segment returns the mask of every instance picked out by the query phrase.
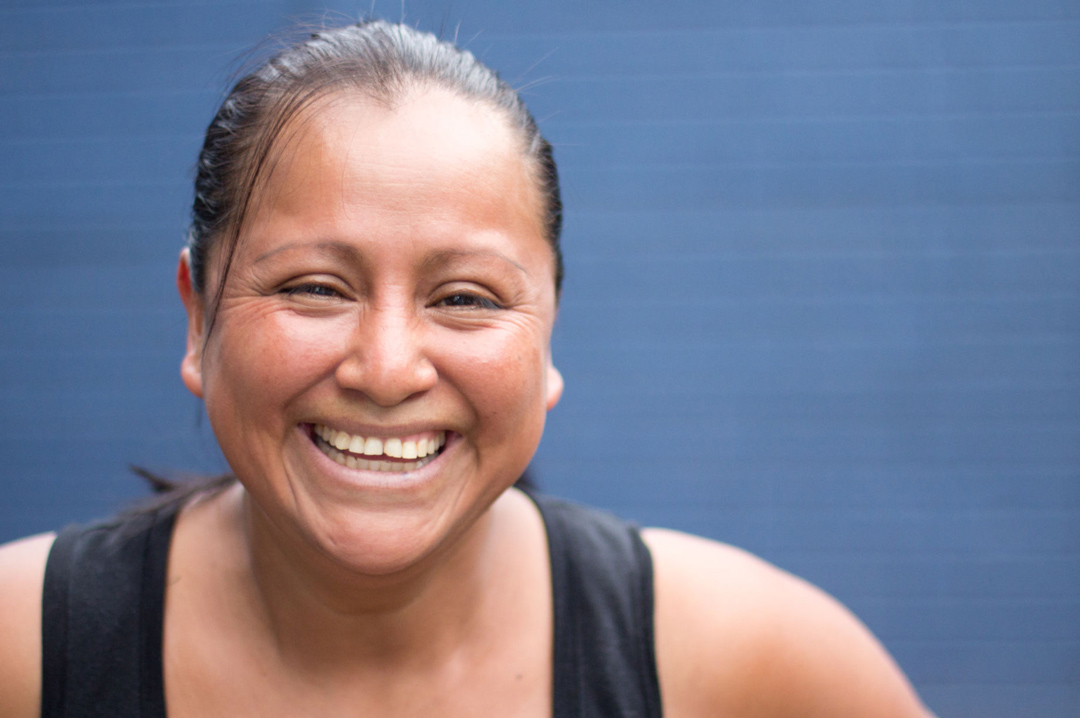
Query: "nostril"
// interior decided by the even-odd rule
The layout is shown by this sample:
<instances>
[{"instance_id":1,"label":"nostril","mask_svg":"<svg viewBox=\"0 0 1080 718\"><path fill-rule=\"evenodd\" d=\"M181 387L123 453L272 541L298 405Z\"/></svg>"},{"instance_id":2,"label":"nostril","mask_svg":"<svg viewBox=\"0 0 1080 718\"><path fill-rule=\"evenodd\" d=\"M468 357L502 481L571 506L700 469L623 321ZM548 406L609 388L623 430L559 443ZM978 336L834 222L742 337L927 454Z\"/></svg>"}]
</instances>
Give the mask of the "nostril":
<instances>
[{"instance_id":1,"label":"nostril","mask_svg":"<svg viewBox=\"0 0 1080 718\"><path fill-rule=\"evenodd\" d=\"M361 392L377 405L384 407L394 406L433 387L439 377L433 363L428 359L415 329L399 327L381 327L378 322L373 322L357 335L349 354L344 357L335 372L336 381L343 388Z\"/></svg>"}]
</instances>

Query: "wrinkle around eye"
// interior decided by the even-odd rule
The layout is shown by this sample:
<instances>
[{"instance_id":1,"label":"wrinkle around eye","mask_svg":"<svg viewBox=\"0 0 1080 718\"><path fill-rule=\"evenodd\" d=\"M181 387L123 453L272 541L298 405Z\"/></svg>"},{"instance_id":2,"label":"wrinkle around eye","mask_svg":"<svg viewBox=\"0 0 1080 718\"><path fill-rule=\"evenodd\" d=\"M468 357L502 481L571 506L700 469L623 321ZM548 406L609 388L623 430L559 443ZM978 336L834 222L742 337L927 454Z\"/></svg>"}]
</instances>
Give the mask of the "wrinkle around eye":
<instances>
[{"instance_id":1,"label":"wrinkle around eye","mask_svg":"<svg viewBox=\"0 0 1080 718\"><path fill-rule=\"evenodd\" d=\"M356 299L349 286L340 286L337 282L318 279L301 279L284 284L272 292L272 296L276 298L281 308L307 313L323 314L327 312L336 313L352 305Z\"/></svg>"}]
</instances>

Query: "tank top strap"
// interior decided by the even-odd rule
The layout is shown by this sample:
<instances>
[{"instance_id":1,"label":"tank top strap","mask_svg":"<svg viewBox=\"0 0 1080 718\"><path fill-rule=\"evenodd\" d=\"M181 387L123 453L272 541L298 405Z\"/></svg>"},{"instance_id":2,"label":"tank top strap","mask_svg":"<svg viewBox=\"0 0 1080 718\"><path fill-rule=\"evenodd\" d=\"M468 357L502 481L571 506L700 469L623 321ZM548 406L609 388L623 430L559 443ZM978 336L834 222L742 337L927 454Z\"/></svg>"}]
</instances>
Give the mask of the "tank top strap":
<instances>
[{"instance_id":1,"label":"tank top strap","mask_svg":"<svg viewBox=\"0 0 1080 718\"><path fill-rule=\"evenodd\" d=\"M43 655L42 718L165 718L162 652L164 604L168 553L176 512L176 507L61 531L49 555L44 583L42 637ZM636 529L611 516L564 501L530 494L544 518L551 562L554 613L553 718L661 718L661 704L654 649L652 561Z\"/></svg>"},{"instance_id":2,"label":"tank top strap","mask_svg":"<svg viewBox=\"0 0 1080 718\"><path fill-rule=\"evenodd\" d=\"M554 607L554 718L604 717L637 718L661 718L662 711L654 645L654 605L652 559L636 528L610 515L556 499L530 494L540 510L548 533Z\"/></svg>"},{"instance_id":3,"label":"tank top strap","mask_svg":"<svg viewBox=\"0 0 1080 718\"><path fill-rule=\"evenodd\" d=\"M42 718L165 718L162 652L164 601L168 554L176 507L140 514L131 514L85 527L68 527L58 534L47 561L42 602Z\"/></svg>"}]
</instances>

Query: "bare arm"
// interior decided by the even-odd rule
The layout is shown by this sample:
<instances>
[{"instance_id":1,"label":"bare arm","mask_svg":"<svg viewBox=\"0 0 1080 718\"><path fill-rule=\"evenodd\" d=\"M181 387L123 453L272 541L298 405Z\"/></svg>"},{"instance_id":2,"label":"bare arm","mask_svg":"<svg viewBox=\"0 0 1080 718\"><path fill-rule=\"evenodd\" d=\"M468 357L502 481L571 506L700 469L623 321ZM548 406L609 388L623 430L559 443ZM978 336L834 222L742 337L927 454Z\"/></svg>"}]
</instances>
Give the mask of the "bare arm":
<instances>
[{"instance_id":1,"label":"bare arm","mask_svg":"<svg viewBox=\"0 0 1080 718\"><path fill-rule=\"evenodd\" d=\"M0 715L10 718L38 718L40 714L41 688L41 603L45 566L54 536L49 534L36 536L0 546L0 644L3 648L0 652Z\"/></svg>"},{"instance_id":2,"label":"bare arm","mask_svg":"<svg viewBox=\"0 0 1080 718\"><path fill-rule=\"evenodd\" d=\"M656 632L657 656L665 714L677 718L732 716L751 718L926 718L930 716L895 663L864 625L835 600L809 584L733 547L671 531L649 530L643 535L654 556L656 579Z\"/></svg>"}]
</instances>

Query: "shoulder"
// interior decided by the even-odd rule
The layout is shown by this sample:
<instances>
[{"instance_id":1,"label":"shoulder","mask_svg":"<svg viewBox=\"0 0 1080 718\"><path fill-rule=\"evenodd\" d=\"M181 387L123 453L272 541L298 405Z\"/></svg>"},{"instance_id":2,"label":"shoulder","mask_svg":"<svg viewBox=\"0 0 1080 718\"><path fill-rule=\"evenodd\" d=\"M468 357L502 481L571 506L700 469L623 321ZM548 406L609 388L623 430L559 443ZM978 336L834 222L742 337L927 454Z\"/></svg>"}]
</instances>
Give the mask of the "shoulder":
<instances>
[{"instance_id":1,"label":"shoulder","mask_svg":"<svg viewBox=\"0 0 1080 718\"><path fill-rule=\"evenodd\" d=\"M928 716L902 673L879 643L851 613L824 592L746 552L730 546L673 531L646 528L642 533L654 559L656 606L656 652L666 713L673 716L801 716L917 718Z\"/></svg>"},{"instance_id":2,"label":"shoulder","mask_svg":"<svg viewBox=\"0 0 1080 718\"><path fill-rule=\"evenodd\" d=\"M0 546L0 635L4 648L0 653L0 714L14 718L39 716L40 708L41 672L41 602L46 563L54 538L53 534L43 534Z\"/></svg>"}]
</instances>

